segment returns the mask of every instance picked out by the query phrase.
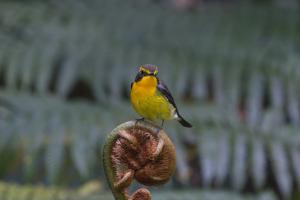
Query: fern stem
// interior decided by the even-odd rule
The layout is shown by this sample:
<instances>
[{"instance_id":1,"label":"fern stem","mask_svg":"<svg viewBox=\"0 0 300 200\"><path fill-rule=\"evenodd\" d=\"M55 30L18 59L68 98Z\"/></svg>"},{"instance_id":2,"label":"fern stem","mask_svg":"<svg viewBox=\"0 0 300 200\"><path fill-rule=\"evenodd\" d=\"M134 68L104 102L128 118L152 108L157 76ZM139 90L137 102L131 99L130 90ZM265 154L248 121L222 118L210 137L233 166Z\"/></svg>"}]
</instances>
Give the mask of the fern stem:
<instances>
[{"instance_id":1,"label":"fern stem","mask_svg":"<svg viewBox=\"0 0 300 200\"><path fill-rule=\"evenodd\" d=\"M116 174L110 158L112 153L112 148L118 137L118 131L126 128L132 126L133 123L131 121L120 125L117 127L108 135L103 148L103 164L106 177L107 180L110 188L116 200L126 200L126 194L122 191L115 190L114 183L116 180Z\"/></svg>"}]
</instances>

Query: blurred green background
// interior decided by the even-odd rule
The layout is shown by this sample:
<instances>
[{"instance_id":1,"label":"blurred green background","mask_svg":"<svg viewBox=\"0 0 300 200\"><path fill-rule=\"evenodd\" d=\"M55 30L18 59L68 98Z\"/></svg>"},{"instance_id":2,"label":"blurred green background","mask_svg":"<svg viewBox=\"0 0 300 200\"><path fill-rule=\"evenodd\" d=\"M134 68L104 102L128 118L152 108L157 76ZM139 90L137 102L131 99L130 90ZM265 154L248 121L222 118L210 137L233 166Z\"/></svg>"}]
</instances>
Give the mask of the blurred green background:
<instances>
[{"instance_id":1,"label":"blurred green background","mask_svg":"<svg viewBox=\"0 0 300 200\"><path fill-rule=\"evenodd\" d=\"M2 1L0 3L0 193L0 199L112 199L105 180L101 159L101 149L106 135L119 124L138 117L131 107L129 100L130 83L134 78L139 65L149 63L159 65L159 76L169 87L183 116L195 126L191 129L182 128L177 122L165 122L165 128L175 144L178 158L176 176L166 185L152 189L155 199L202 199L206 200L261 199L265 200L286 199L300 199L300 99L299 95L300 71L300 2L296 0L282 1L225 0L221 1L197 0L100 0L71 1L47 0L42 1L28 0Z\"/></svg>"}]
</instances>

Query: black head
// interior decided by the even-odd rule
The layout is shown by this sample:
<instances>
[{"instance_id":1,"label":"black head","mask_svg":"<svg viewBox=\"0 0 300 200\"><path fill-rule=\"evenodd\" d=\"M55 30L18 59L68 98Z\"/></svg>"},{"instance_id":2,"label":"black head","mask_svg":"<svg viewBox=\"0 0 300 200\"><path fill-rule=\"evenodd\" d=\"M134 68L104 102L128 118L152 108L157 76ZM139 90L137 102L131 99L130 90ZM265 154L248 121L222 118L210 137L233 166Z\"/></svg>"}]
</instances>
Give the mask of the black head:
<instances>
[{"instance_id":1,"label":"black head","mask_svg":"<svg viewBox=\"0 0 300 200\"><path fill-rule=\"evenodd\" d=\"M156 77L158 73L158 67L154 65L150 64L147 64L140 66L139 71L135 79L135 83L136 82L140 80L145 76L154 76Z\"/></svg>"}]
</instances>

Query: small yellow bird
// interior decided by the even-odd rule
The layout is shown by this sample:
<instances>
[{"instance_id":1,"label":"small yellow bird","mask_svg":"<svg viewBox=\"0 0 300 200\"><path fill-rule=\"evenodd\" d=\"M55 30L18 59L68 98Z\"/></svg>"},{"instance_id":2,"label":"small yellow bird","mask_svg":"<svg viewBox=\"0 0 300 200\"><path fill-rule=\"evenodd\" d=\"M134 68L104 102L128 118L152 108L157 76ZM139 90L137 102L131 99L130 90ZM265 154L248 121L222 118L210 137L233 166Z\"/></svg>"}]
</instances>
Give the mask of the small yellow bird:
<instances>
[{"instance_id":1,"label":"small yellow bird","mask_svg":"<svg viewBox=\"0 0 300 200\"><path fill-rule=\"evenodd\" d=\"M140 67L135 79L133 83L131 83L131 102L136 112L144 118L141 119L147 119L153 121L162 120L162 126L165 120L170 120L175 119L179 121L184 127L192 127L192 125L188 122L180 115L174 100L171 94L166 85L165 85L159 80L157 76L158 72L158 66L147 64Z\"/></svg>"}]
</instances>

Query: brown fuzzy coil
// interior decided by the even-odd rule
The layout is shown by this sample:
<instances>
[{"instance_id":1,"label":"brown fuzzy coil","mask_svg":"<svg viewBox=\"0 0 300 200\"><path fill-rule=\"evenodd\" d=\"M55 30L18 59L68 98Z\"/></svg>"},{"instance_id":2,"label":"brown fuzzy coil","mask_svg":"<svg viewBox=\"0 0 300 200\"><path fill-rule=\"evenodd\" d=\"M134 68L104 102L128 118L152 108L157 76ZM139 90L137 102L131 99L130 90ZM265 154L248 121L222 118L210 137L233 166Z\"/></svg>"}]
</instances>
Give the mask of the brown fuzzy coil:
<instances>
[{"instance_id":1,"label":"brown fuzzy coil","mask_svg":"<svg viewBox=\"0 0 300 200\"><path fill-rule=\"evenodd\" d=\"M138 125L130 128L119 131L119 135L112 149L111 158L112 165L116 174L116 178L115 187L119 190L126 190L134 179L143 184L149 186L159 185L167 182L171 178L175 171L176 163L176 155L175 148L172 142L165 132L161 130L158 132L154 132ZM143 200L146 199L151 199L151 193L146 189L142 188L137 191L129 198L130 200L139 199Z\"/></svg>"}]
</instances>

